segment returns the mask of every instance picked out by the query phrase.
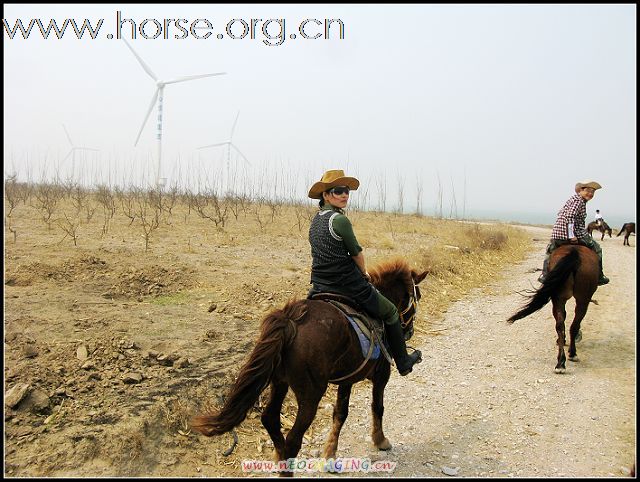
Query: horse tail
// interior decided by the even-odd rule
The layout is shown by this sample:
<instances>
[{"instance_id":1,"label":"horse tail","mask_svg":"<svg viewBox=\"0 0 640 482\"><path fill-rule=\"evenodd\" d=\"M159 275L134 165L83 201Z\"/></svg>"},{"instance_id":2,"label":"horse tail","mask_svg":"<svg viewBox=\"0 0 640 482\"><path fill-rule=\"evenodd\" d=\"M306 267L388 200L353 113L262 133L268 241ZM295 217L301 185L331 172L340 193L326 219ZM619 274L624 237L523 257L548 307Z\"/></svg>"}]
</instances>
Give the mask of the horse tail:
<instances>
[{"instance_id":1,"label":"horse tail","mask_svg":"<svg viewBox=\"0 0 640 482\"><path fill-rule=\"evenodd\" d=\"M222 408L218 413L212 414L198 415L192 420L191 427L195 430L207 436L218 435L228 432L240 424L246 417L248 411L254 405L261 393L268 385L276 368L280 365L283 349L294 339L296 332L296 322L306 314L307 306L302 302L294 300L287 303L284 308L274 310L263 319L261 325L261 332L254 348L248 360L242 368Z\"/></svg>"},{"instance_id":2,"label":"horse tail","mask_svg":"<svg viewBox=\"0 0 640 482\"><path fill-rule=\"evenodd\" d=\"M617 237L620 236L625 229L626 225L626 222L621 228L617 235Z\"/></svg>"},{"instance_id":3,"label":"horse tail","mask_svg":"<svg viewBox=\"0 0 640 482\"><path fill-rule=\"evenodd\" d=\"M570 275L576 273L580 266L581 262L578 250L574 248L567 255L562 258L548 274L545 280L539 288L529 297L530 301L521 309L506 321L512 323L529 315L539 310L549 302L553 294L562 288Z\"/></svg>"}]
</instances>

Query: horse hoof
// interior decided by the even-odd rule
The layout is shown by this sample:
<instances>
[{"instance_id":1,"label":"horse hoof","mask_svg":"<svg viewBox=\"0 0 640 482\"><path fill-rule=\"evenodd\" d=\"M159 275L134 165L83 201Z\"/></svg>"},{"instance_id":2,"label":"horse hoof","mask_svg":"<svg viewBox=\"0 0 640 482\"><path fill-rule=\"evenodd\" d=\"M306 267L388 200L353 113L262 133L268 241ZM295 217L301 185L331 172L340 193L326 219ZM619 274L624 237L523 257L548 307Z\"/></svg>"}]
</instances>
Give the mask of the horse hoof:
<instances>
[{"instance_id":1,"label":"horse hoof","mask_svg":"<svg viewBox=\"0 0 640 482\"><path fill-rule=\"evenodd\" d=\"M569 356L569 360L573 362L578 362L580 361L578 356Z\"/></svg>"},{"instance_id":2,"label":"horse hoof","mask_svg":"<svg viewBox=\"0 0 640 482\"><path fill-rule=\"evenodd\" d=\"M336 451L334 450L332 451L325 451L323 454L323 458L326 459L335 459L336 453Z\"/></svg>"},{"instance_id":3,"label":"horse hoof","mask_svg":"<svg viewBox=\"0 0 640 482\"><path fill-rule=\"evenodd\" d=\"M376 444L376 448L380 450L386 451L391 450L392 446L392 445L386 437L381 443Z\"/></svg>"},{"instance_id":4,"label":"horse hoof","mask_svg":"<svg viewBox=\"0 0 640 482\"><path fill-rule=\"evenodd\" d=\"M556 374L561 374L565 373L566 369L566 368L563 367L561 368L556 367L554 371L555 371Z\"/></svg>"}]
</instances>

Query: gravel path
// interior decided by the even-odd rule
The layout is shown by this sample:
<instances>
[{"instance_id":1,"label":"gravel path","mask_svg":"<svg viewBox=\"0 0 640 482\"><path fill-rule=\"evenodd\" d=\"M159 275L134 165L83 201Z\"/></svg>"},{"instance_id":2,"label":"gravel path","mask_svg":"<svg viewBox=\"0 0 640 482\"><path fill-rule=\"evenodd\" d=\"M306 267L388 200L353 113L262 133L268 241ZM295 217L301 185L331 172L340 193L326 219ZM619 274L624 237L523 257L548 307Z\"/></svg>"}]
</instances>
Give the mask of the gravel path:
<instances>
[{"instance_id":1,"label":"gravel path","mask_svg":"<svg viewBox=\"0 0 640 482\"><path fill-rule=\"evenodd\" d=\"M397 463L394 472L368 475L401 477L449 475L463 477L596 477L627 476L635 459L636 425L635 238L631 247L623 247L621 238L607 238L602 242L606 272L612 283L598 289L594 296L599 305L592 304L582 324L583 339L578 345L579 363L567 361L567 373L560 375L553 373L556 360L555 332L550 303L538 312L511 325L505 321L525 300L516 292L538 286L536 281L549 233L547 229L528 227L536 248L526 260L505 270L503 277L482 290L477 290L451 307L438 329L439 336L429 337L421 347L424 361L408 377L400 377L395 370L385 392L384 432L394 446L390 452L378 452L370 443L370 386L361 384L351 397L349 418L343 428L337 457L367 457L374 461L390 460ZM566 310L572 316L572 300Z\"/></svg>"}]
</instances>

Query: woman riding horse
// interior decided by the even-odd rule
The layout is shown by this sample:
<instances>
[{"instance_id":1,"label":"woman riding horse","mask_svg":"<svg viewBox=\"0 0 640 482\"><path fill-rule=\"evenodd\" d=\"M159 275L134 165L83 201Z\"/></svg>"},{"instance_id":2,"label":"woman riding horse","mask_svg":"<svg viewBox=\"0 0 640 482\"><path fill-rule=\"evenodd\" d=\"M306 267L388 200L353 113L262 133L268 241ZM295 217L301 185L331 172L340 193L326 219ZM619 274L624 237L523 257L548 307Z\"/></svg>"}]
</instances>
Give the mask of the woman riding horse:
<instances>
[{"instance_id":1,"label":"woman riding horse","mask_svg":"<svg viewBox=\"0 0 640 482\"><path fill-rule=\"evenodd\" d=\"M598 243L594 240L585 229L586 209L586 203L593 198L596 190L602 187L599 183L591 181L583 183L579 182L575 185L575 194L567 200L565 204L559 212L553 228L550 242L547 247L542 273L538 280L539 282L544 283L548 273L549 259L552 252L561 245L568 244L580 244L586 246L594 251L598 255L600 271L598 281L598 285L603 285L609 283L609 279L604 274L602 268L602 250Z\"/></svg>"},{"instance_id":2,"label":"woman riding horse","mask_svg":"<svg viewBox=\"0 0 640 482\"><path fill-rule=\"evenodd\" d=\"M319 199L319 211L311 222L309 234L312 255L311 288L309 295L324 292L342 294L353 299L374 318L383 320L391 351L398 370L403 377L411 372L413 365L421 361L421 352L417 350L409 355L406 350L405 337L402 330L397 308L371 284L371 277L367 271L363 252L355 236L351 223L344 213L351 190L357 190L360 182L355 178L346 176L342 170L329 170L311 187L308 196L313 199Z\"/></svg>"}]
</instances>

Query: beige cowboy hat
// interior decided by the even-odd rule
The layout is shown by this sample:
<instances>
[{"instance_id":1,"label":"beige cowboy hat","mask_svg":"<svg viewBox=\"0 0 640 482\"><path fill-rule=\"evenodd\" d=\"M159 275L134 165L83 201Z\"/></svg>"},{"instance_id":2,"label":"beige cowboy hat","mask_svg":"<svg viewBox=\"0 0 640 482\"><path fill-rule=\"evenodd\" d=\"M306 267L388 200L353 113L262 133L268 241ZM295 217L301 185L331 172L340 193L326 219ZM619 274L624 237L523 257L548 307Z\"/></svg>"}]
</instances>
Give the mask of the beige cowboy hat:
<instances>
[{"instance_id":1,"label":"beige cowboy hat","mask_svg":"<svg viewBox=\"0 0 640 482\"><path fill-rule=\"evenodd\" d=\"M350 190L357 190L360 184L359 180L353 177L346 177L343 170L328 170L323 175L320 181L313 184L308 194L308 197L314 199L321 199L323 192L337 186L346 186L350 188Z\"/></svg>"},{"instance_id":2,"label":"beige cowboy hat","mask_svg":"<svg viewBox=\"0 0 640 482\"><path fill-rule=\"evenodd\" d=\"M587 182L580 182L576 183L575 188L575 192L578 193L584 188L592 188L595 190L602 188L602 186L598 183L594 181L589 181Z\"/></svg>"}]
</instances>

